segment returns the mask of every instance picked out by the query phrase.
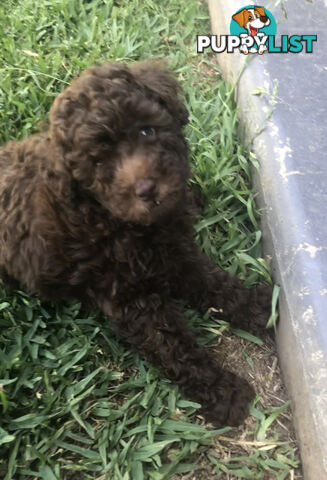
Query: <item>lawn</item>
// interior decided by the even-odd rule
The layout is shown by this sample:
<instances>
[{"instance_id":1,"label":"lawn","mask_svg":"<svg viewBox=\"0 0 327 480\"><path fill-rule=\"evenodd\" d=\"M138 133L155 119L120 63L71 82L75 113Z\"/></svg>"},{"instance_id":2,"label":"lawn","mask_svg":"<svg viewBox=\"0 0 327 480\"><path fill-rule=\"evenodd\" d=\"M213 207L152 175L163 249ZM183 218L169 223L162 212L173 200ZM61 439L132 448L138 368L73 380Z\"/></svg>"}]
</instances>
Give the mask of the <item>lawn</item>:
<instances>
[{"instance_id":1,"label":"lawn","mask_svg":"<svg viewBox=\"0 0 327 480\"><path fill-rule=\"evenodd\" d=\"M124 345L114 334L109 321L96 311L86 311L75 301L59 304L47 303L0 283L0 478L5 480L58 479L134 480L149 479L273 479L300 478L297 448L292 436L290 412L280 379L273 343L268 335L264 342L242 331L231 331L228 324L190 310L186 312L190 323L197 330L200 343L217 350L223 361L229 361L257 386L258 395L251 407L251 416L243 428L214 430L197 414L198 405L183 398L176 387ZM261 234L251 186L251 166L257 169L257 159L240 141L237 134L237 114L231 87L225 83L211 57L196 55L195 35L209 32L209 20L206 5L196 0L89 0L2 0L0 8L0 143L30 135L44 121L55 96L84 68L102 61L128 62L153 57L166 57L182 84L190 114L186 135L192 148L193 188L202 195L203 208L194 231L200 246L218 265L242 277L249 286L263 281L271 282L269 265L262 257Z\"/></svg>"}]
</instances>

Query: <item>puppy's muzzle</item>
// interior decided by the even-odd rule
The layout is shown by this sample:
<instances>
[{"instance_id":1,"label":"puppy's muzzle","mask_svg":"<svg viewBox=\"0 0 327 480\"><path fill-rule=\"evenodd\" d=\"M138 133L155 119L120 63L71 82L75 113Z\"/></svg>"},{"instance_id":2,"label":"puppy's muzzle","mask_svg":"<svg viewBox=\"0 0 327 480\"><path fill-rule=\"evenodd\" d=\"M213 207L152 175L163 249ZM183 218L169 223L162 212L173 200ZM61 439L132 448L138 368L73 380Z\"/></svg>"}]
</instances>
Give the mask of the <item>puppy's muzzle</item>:
<instances>
[{"instance_id":1,"label":"puppy's muzzle","mask_svg":"<svg viewBox=\"0 0 327 480\"><path fill-rule=\"evenodd\" d=\"M138 180L135 185L135 194L143 200L146 201L155 201L156 199L157 192L156 185L156 181L151 178L145 178Z\"/></svg>"}]
</instances>

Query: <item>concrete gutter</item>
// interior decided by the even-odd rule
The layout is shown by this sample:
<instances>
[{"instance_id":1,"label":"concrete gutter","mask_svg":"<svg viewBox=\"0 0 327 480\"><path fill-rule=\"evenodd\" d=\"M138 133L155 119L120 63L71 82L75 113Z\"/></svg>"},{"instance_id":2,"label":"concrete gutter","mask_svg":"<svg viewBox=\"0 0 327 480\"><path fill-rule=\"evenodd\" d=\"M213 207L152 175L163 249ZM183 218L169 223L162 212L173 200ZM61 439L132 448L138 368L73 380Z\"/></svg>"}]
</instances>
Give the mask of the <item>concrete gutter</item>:
<instances>
[{"instance_id":1,"label":"concrete gutter","mask_svg":"<svg viewBox=\"0 0 327 480\"><path fill-rule=\"evenodd\" d=\"M260 172L254 173L259 205L262 209L262 228L266 252L272 255L275 282L281 286L280 303L280 322L277 333L278 350L284 378L292 401L296 429L300 445L305 480L327 480L327 33L327 1L316 0L312 3L304 0L290 0L285 3L288 16L286 20L280 8L273 8L268 2L264 5L272 12L278 24L277 37L282 34L292 35L317 34L318 40L313 47L313 53L252 55L237 87L237 96L245 139L250 140L254 138L253 149L260 161ZM208 0L212 24L212 33L218 35L229 34L230 17L241 8L258 2ZM216 57L225 76L232 81L236 80L248 56L236 52L232 54L219 53ZM256 97L251 93L258 87L262 87L268 92ZM272 92L278 83L278 89L275 98ZM272 109L274 114L268 118Z\"/></svg>"}]
</instances>

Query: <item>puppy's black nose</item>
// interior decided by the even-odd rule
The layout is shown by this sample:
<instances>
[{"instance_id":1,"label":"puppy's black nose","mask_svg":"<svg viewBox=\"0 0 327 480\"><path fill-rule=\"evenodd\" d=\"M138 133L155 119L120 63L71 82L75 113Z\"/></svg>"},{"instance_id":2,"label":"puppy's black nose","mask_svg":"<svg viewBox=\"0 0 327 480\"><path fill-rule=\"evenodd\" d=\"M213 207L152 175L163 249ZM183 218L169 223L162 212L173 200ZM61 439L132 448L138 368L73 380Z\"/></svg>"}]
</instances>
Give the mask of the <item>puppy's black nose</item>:
<instances>
[{"instance_id":1,"label":"puppy's black nose","mask_svg":"<svg viewBox=\"0 0 327 480\"><path fill-rule=\"evenodd\" d=\"M135 194L144 200L149 200L154 199L155 194L155 190L156 184L154 180L150 178L143 178L145 179L138 180L136 184L135 185Z\"/></svg>"},{"instance_id":2,"label":"puppy's black nose","mask_svg":"<svg viewBox=\"0 0 327 480\"><path fill-rule=\"evenodd\" d=\"M263 23L266 23L268 20L268 16L261 16L260 19Z\"/></svg>"}]
</instances>

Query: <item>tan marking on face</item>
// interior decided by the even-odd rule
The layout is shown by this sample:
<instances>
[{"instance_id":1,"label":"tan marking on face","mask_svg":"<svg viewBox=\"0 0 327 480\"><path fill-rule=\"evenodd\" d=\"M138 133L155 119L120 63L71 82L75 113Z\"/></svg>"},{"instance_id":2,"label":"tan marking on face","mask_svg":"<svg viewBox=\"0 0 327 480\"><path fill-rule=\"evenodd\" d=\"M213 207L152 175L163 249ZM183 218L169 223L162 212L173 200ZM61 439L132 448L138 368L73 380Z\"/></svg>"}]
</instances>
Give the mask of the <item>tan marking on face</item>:
<instances>
[{"instance_id":1,"label":"tan marking on face","mask_svg":"<svg viewBox=\"0 0 327 480\"><path fill-rule=\"evenodd\" d=\"M134 221L144 223L150 222L150 209L148 204L135 195L135 185L138 180L150 177L154 177L155 173L152 161L140 155L124 157L120 160L115 172L113 181L109 188L107 198L109 207L113 213L126 221Z\"/></svg>"},{"instance_id":2,"label":"tan marking on face","mask_svg":"<svg viewBox=\"0 0 327 480\"><path fill-rule=\"evenodd\" d=\"M143 158L139 156L135 156L131 157L127 157L122 159L115 173L115 182L119 182L123 189L124 188L134 187L137 181L146 178L152 177L156 174L152 165L151 167L152 162Z\"/></svg>"},{"instance_id":3,"label":"tan marking on face","mask_svg":"<svg viewBox=\"0 0 327 480\"><path fill-rule=\"evenodd\" d=\"M130 156L126 156L118 161L112 182L106 184L101 182L97 189L101 203L106 206L111 213L125 221L130 221L149 225L164 212L172 208L175 204L181 193L180 178L178 174L172 175L168 172L164 175L160 170L158 163L158 159L149 154L134 153ZM156 191L155 198L151 201L144 200L136 194L135 187L138 181L148 178L154 179L156 186Z\"/></svg>"},{"instance_id":4,"label":"tan marking on face","mask_svg":"<svg viewBox=\"0 0 327 480\"><path fill-rule=\"evenodd\" d=\"M172 191L174 186L172 182L171 184L165 182L161 182L160 184L159 182L159 197L162 198L166 197L166 195L167 195Z\"/></svg>"}]
</instances>

